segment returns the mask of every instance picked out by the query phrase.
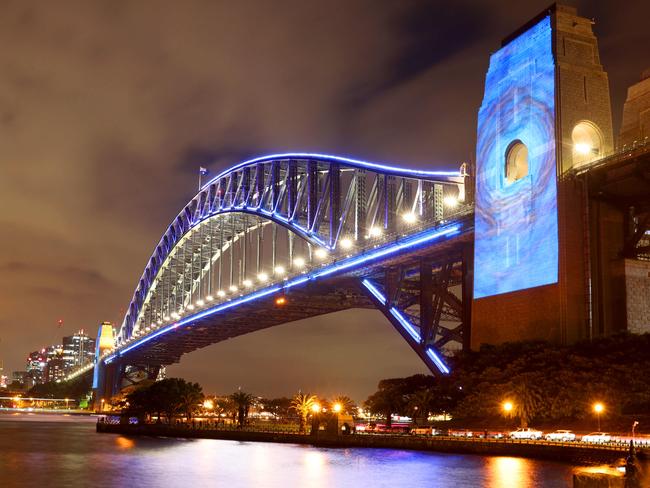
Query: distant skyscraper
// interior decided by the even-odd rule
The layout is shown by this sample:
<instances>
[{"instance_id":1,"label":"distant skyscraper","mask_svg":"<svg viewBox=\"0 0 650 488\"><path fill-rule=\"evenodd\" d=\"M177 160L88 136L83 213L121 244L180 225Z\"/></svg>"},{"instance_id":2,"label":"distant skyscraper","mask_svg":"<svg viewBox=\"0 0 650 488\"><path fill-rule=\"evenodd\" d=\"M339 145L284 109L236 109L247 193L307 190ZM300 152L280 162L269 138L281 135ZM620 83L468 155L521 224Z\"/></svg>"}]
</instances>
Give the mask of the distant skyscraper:
<instances>
[{"instance_id":1,"label":"distant skyscraper","mask_svg":"<svg viewBox=\"0 0 650 488\"><path fill-rule=\"evenodd\" d=\"M83 329L71 336L63 337L62 356L64 362L64 366L67 372L88 362L93 361L95 353L95 340L88 336Z\"/></svg>"},{"instance_id":2,"label":"distant skyscraper","mask_svg":"<svg viewBox=\"0 0 650 488\"><path fill-rule=\"evenodd\" d=\"M55 357L49 360L46 365L45 370L45 382L54 382L62 379L66 376L65 362L62 356L58 357Z\"/></svg>"},{"instance_id":3,"label":"distant skyscraper","mask_svg":"<svg viewBox=\"0 0 650 488\"><path fill-rule=\"evenodd\" d=\"M35 384L42 383L45 378L45 369L47 362L45 352L45 348L40 351L34 351L28 355L26 365L26 369L29 375L32 379Z\"/></svg>"}]
</instances>

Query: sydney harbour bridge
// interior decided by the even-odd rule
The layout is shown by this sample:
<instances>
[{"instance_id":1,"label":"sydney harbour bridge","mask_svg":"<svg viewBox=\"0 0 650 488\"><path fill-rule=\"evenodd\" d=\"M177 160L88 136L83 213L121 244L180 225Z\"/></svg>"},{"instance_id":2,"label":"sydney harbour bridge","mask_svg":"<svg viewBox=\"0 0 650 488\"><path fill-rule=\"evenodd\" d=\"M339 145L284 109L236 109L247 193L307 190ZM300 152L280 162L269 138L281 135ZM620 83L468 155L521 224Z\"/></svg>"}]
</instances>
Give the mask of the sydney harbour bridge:
<instances>
[{"instance_id":1,"label":"sydney harbour bridge","mask_svg":"<svg viewBox=\"0 0 650 488\"><path fill-rule=\"evenodd\" d=\"M93 373L96 402L143 378L155 378L160 367L178 362L183 354L230 338L293 321L352 308L378 308L434 374L447 375L451 370L446 355L452 350L511 340L540 339L562 344L626 330L645 332L645 314L630 297L650 279L650 143L635 132L634 117L624 116L625 130L614 145L606 75L599 63L591 21L578 16L574 8L558 6L544 12L508 39L491 58L478 122L477 161L449 171L422 171L322 154L289 153L266 156L239 163L205 183L168 226L145 267L119 330L101 324L95 361L69 374L68 380ZM565 47L574 41L591 48L592 58ZM637 109L630 101L626 114ZM575 87L585 87L577 97Z\"/></svg>"}]
</instances>

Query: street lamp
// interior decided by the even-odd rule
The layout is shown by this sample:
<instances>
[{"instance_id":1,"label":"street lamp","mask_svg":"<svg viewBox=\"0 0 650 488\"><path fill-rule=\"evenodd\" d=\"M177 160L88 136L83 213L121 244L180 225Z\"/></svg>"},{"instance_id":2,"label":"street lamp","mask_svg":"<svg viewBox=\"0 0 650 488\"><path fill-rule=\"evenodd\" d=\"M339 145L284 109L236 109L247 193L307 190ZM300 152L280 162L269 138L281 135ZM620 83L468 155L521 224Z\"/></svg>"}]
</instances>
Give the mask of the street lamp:
<instances>
[{"instance_id":1,"label":"street lamp","mask_svg":"<svg viewBox=\"0 0 650 488\"><path fill-rule=\"evenodd\" d=\"M507 415L511 413L514 407L513 403L510 401L506 401L502 404L502 408L503 410Z\"/></svg>"},{"instance_id":2,"label":"street lamp","mask_svg":"<svg viewBox=\"0 0 650 488\"><path fill-rule=\"evenodd\" d=\"M600 432L601 428L600 418L601 414L604 410L604 406L601 402L597 402L593 405L593 409L596 414L597 414L598 424L598 432Z\"/></svg>"},{"instance_id":3,"label":"street lamp","mask_svg":"<svg viewBox=\"0 0 650 488\"><path fill-rule=\"evenodd\" d=\"M321 409L321 407L319 403L316 402L312 404L311 409L313 413L319 413Z\"/></svg>"},{"instance_id":4,"label":"street lamp","mask_svg":"<svg viewBox=\"0 0 650 488\"><path fill-rule=\"evenodd\" d=\"M340 403L336 403L332 406L332 410L336 413L340 413L342 409L342 405Z\"/></svg>"}]
</instances>

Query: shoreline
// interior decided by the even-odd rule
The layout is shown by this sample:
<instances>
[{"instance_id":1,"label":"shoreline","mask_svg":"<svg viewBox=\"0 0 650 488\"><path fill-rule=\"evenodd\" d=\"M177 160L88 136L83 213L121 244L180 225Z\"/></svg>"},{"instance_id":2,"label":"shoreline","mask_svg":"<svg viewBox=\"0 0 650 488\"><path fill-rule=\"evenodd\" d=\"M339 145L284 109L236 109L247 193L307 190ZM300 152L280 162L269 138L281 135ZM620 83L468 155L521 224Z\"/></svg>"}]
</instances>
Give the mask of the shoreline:
<instances>
[{"instance_id":1,"label":"shoreline","mask_svg":"<svg viewBox=\"0 0 650 488\"><path fill-rule=\"evenodd\" d=\"M132 436L162 437L192 439L213 439L249 442L269 442L298 444L332 448L361 448L400 449L447 453L504 456L511 456L554 461L576 465L605 464L617 463L627 455L627 448L623 446L592 446L522 441L485 439L472 441L457 438L398 435L375 435L357 434L334 436L320 435L316 436L303 434L228 430L190 429L158 424L133 425L119 424L110 424L98 422L96 428L97 433L108 433Z\"/></svg>"}]
</instances>

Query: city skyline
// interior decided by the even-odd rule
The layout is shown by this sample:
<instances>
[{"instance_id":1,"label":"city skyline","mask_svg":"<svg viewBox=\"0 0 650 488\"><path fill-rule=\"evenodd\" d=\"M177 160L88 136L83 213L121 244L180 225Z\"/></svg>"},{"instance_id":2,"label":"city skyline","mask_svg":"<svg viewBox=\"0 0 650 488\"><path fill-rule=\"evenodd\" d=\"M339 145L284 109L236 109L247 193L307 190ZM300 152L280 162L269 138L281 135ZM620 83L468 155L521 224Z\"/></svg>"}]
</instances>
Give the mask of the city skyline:
<instances>
[{"instance_id":1,"label":"city skyline","mask_svg":"<svg viewBox=\"0 0 650 488\"><path fill-rule=\"evenodd\" d=\"M5 360L5 370L15 370L20 345L59 331L56 320L64 318L64 328L93 330L103 319L121 323L120 308L126 306L143 265L165 225L195 190L198 166L207 166L214 174L250 156L288 149L315 149L419 168L455 169L473 153L477 114L487 63L485 53L496 50L501 36L530 17L531 5L507 9L501 4L492 18L475 7L448 6L449 11L417 11L413 3L368 15L359 1L359 12L342 20L332 11L318 13L343 35L352 34L347 51L319 27L307 47L293 46L290 36L270 39L275 50L286 52L289 65L266 66L261 56L239 66L227 62L211 69L207 64L210 44L199 43L211 31L189 23L180 31L168 23L170 39L196 29L189 45L157 47L120 22L122 11L96 13L89 8L79 10L70 35L62 33L63 18L40 24L45 13L23 12L21 28L31 36L31 42L5 42L0 58L11 66L14 81L3 121L12 142L2 157L3 208L12 209L5 221L10 237L2 245L2 307L7 311L0 320L0 354ZM265 395L287 383L333 395L334 384L359 397L374 389L377 379L426 371L378 311L353 310L255 333L191 353L169 370L204 384L207 390L226 391L240 385ZM584 16L595 16L602 61L610 79L616 132L619 125L625 92L650 62L637 47L644 44L641 28L621 29L644 15L641 3L620 12L607 5L579 5ZM130 58L110 60L100 72L95 63L109 55L101 47L114 31L88 32L83 20L98 22L105 17L136 40L141 51ZM18 52L26 59L48 49L76 74L70 79L58 64L36 68L17 62ZM281 10L263 13L294 28L316 14L297 8L291 16ZM292 75L304 74L303 63L319 75L300 82L306 93L292 91ZM37 119L36 101L49 110L36 129L26 130L24 122ZM458 42L432 47L443 21L449 24L443 35ZM84 90L83 76L107 82L97 92ZM45 45L49 35L71 48L68 54ZM350 344L364 344L353 359L341 338ZM329 100L344 97L349 102L344 109L331 106ZM371 51L367 66L357 67L354 59ZM243 46L244 53L260 54L261 45ZM313 63L314 52L331 53L321 63ZM377 353L387 359L379 367L370 363ZM140 84L123 83L122 69ZM28 29L46 27L40 39ZM277 346L273 351L259 351L271 341ZM139 55L153 64L136 66ZM251 102L258 97L271 100L258 106ZM235 39L239 30L219 34ZM419 17L432 22L423 30ZM48 134L38 146L36 134ZM87 106L93 106L92 120L88 120ZM92 41L80 50L85 35ZM153 65L156 56L168 63ZM25 185L19 194L12 188Z\"/></svg>"}]
</instances>

